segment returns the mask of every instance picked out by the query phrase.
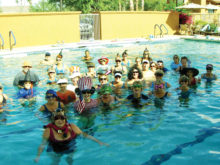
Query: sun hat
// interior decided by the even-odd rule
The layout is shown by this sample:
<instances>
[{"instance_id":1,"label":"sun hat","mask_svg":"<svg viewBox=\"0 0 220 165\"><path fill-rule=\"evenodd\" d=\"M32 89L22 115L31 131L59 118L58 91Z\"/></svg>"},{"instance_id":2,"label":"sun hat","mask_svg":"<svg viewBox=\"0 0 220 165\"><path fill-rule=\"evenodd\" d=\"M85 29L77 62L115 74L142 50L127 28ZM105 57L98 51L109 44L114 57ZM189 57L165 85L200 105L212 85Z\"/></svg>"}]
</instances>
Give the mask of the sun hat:
<instances>
[{"instance_id":1,"label":"sun hat","mask_svg":"<svg viewBox=\"0 0 220 165\"><path fill-rule=\"evenodd\" d=\"M69 77L71 80L71 78L80 77L80 73L78 72L74 72L76 73L72 73Z\"/></svg>"},{"instance_id":2,"label":"sun hat","mask_svg":"<svg viewBox=\"0 0 220 165\"><path fill-rule=\"evenodd\" d=\"M101 60L105 60L106 61L105 64L108 64L109 60L107 57L102 56L102 57L98 59L99 64L101 64Z\"/></svg>"},{"instance_id":3,"label":"sun hat","mask_svg":"<svg viewBox=\"0 0 220 165\"><path fill-rule=\"evenodd\" d=\"M99 94L103 95L106 94L111 94L112 92L112 88L108 85L106 84L102 86L99 92Z\"/></svg>"},{"instance_id":4,"label":"sun hat","mask_svg":"<svg viewBox=\"0 0 220 165\"><path fill-rule=\"evenodd\" d=\"M47 89L46 96L48 94L52 94L53 96L58 97L56 91L52 90L54 89L49 89L48 91Z\"/></svg>"},{"instance_id":5,"label":"sun hat","mask_svg":"<svg viewBox=\"0 0 220 165\"><path fill-rule=\"evenodd\" d=\"M25 66L33 67L32 66L30 61L24 61L22 65L22 67Z\"/></svg>"},{"instance_id":6,"label":"sun hat","mask_svg":"<svg viewBox=\"0 0 220 165\"><path fill-rule=\"evenodd\" d=\"M47 53L46 51L45 56L51 56L51 55L48 51Z\"/></svg>"},{"instance_id":7,"label":"sun hat","mask_svg":"<svg viewBox=\"0 0 220 165\"><path fill-rule=\"evenodd\" d=\"M213 70L213 65L211 64L207 64L206 67L206 69L210 69Z\"/></svg>"},{"instance_id":8,"label":"sun hat","mask_svg":"<svg viewBox=\"0 0 220 165\"><path fill-rule=\"evenodd\" d=\"M182 75L187 75L187 74L188 71L192 71L193 73L193 77L197 76L199 74L199 70L195 68L183 68L183 70L181 72Z\"/></svg>"},{"instance_id":9,"label":"sun hat","mask_svg":"<svg viewBox=\"0 0 220 165\"><path fill-rule=\"evenodd\" d=\"M81 91L91 89L93 84L92 83L92 79L89 77L82 77L78 80L77 84L78 84L79 91L80 89Z\"/></svg>"},{"instance_id":10,"label":"sun hat","mask_svg":"<svg viewBox=\"0 0 220 165\"><path fill-rule=\"evenodd\" d=\"M64 78L65 79L59 79L57 83L58 84L67 84L68 82L68 80Z\"/></svg>"}]
</instances>

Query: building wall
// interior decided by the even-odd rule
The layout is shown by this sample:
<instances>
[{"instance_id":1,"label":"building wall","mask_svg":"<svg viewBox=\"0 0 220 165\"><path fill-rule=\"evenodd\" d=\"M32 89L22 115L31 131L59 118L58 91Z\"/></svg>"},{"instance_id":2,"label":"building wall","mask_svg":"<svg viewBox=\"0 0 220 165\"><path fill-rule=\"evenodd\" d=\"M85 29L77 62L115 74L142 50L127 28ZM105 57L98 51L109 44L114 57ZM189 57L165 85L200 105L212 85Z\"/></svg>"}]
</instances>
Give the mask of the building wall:
<instances>
[{"instance_id":1,"label":"building wall","mask_svg":"<svg viewBox=\"0 0 220 165\"><path fill-rule=\"evenodd\" d=\"M34 46L53 44L55 44L59 41L64 41L64 43L80 42L79 16L80 12L57 12L55 13L43 13L9 14L0 14L0 33L3 37L5 42L5 48L9 48L9 31L12 30L16 38L17 43L15 47Z\"/></svg>"},{"instance_id":2,"label":"building wall","mask_svg":"<svg viewBox=\"0 0 220 165\"><path fill-rule=\"evenodd\" d=\"M163 24L167 27L169 34L170 35L175 34L177 31L179 27L179 13L177 12L155 12L157 11L149 12L144 12L140 11L142 12L100 12L101 26L101 39L104 40L108 39L127 38L147 37L151 34L154 34L154 25L157 24ZM158 33L158 28L157 31Z\"/></svg>"}]
</instances>

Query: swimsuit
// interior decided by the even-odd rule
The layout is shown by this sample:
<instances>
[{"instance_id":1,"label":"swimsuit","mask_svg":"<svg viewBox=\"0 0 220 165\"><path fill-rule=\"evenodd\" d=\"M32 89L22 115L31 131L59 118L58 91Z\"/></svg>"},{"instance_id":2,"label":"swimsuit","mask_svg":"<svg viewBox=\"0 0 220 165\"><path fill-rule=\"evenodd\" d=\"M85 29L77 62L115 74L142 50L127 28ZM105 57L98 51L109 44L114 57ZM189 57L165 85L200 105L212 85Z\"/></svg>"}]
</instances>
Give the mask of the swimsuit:
<instances>
[{"instance_id":1,"label":"swimsuit","mask_svg":"<svg viewBox=\"0 0 220 165\"><path fill-rule=\"evenodd\" d=\"M215 77L214 73L212 77L206 77L206 74L203 74L202 77L203 80L204 78L207 82L211 82L212 80L216 80L216 75Z\"/></svg>"},{"instance_id":2,"label":"swimsuit","mask_svg":"<svg viewBox=\"0 0 220 165\"><path fill-rule=\"evenodd\" d=\"M43 105L45 110L43 111L46 115L47 113L49 118L50 117L52 116L52 112L50 111L49 110L46 105L45 103L44 105ZM61 106L60 102L58 102L58 108L56 109L62 109Z\"/></svg>"},{"instance_id":3,"label":"swimsuit","mask_svg":"<svg viewBox=\"0 0 220 165\"><path fill-rule=\"evenodd\" d=\"M3 99L1 103L0 104L1 105L5 105L7 101L5 97L4 98L4 94L2 94Z\"/></svg>"},{"instance_id":4,"label":"swimsuit","mask_svg":"<svg viewBox=\"0 0 220 165\"><path fill-rule=\"evenodd\" d=\"M60 74L65 74L65 68L63 63L63 67L60 69L57 68L57 66L56 64L55 70L57 75Z\"/></svg>"},{"instance_id":5,"label":"swimsuit","mask_svg":"<svg viewBox=\"0 0 220 165\"><path fill-rule=\"evenodd\" d=\"M48 79L47 82L47 84L52 85L52 84L56 84L56 81L57 83L56 77L53 81Z\"/></svg>"},{"instance_id":6,"label":"swimsuit","mask_svg":"<svg viewBox=\"0 0 220 165\"><path fill-rule=\"evenodd\" d=\"M56 140L54 134L53 130L51 129L53 128L50 124L45 127L48 127L50 129L49 144L47 150L47 152L49 152L53 151L57 153L61 153L66 154L73 152L75 148L75 140L77 136L77 135L72 129L70 124L68 124L68 128L69 127L71 128L70 133L70 137L68 139L62 140Z\"/></svg>"}]
</instances>

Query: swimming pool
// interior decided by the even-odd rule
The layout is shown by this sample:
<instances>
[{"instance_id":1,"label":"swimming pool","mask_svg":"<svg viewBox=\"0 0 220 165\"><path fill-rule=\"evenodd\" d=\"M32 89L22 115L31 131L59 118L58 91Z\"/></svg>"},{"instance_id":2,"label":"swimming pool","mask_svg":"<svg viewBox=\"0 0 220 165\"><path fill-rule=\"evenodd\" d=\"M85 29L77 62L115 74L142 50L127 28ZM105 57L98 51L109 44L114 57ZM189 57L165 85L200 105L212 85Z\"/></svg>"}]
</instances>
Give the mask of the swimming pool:
<instances>
[{"instance_id":1,"label":"swimming pool","mask_svg":"<svg viewBox=\"0 0 220 165\"><path fill-rule=\"evenodd\" d=\"M91 128L94 136L104 142L111 145L108 147L102 147L95 143L89 140L81 138L77 138L77 149L74 155L74 164L79 165L117 165L126 164L130 165L151 164L177 164L181 165L190 164L219 164L220 154L219 137L220 139L220 119L219 106L220 86L218 81L208 85L203 82L191 96L188 102L180 102L174 89L178 86L177 81L178 75L174 73L170 72L164 78L173 86L169 90L172 94L171 98L167 99L162 109L154 107L153 103L141 109L135 109L129 106L122 106L118 109L108 112L97 113L94 120L94 124ZM65 49L63 53L64 55L64 61L68 66L77 65L81 66L81 73L86 70L84 62L78 60L84 53L84 49L89 49L92 56L95 56L93 61L97 61L99 56L106 56L110 58L110 64L113 64L116 53L121 53L127 48L129 56L133 61L136 56L141 56L143 51L147 45L155 61L161 59L164 61L166 67L169 68L173 55L186 56L192 61L192 66L198 68L200 73L204 73L206 64L211 62L214 66L214 72L220 77L219 71L220 67L220 44L216 43L207 43L179 40L174 41L146 42L135 42L123 44L119 44L103 45L98 47L90 46L74 49ZM18 165L29 164L27 165L35 164L33 161L36 155L38 146L41 142L43 129L42 126L46 124L36 118L35 114L40 106L45 103L44 97L47 87L42 86L38 87L39 95L36 105L30 108L21 106L15 98L7 108L12 111L0 115L6 115L7 121L0 124L0 146L1 164L6 164L10 165L15 163ZM14 98L16 91L12 86L13 78L21 69L20 65L24 59L17 57L1 59L2 66L0 65L1 72L0 79L4 87L4 91L9 97ZM43 53L39 54L33 52L24 58L33 62L33 69L43 80L47 76L38 65L40 60L44 57ZM39 164L44 165L49 164L51 160L45 151L41 156ZM75 116L70 109L68 115L70 121L79 124L79 117ZM60 164L67 164L63 158ZM54 51L54 58L59 51Z\"/></svg>"}]
</instances>

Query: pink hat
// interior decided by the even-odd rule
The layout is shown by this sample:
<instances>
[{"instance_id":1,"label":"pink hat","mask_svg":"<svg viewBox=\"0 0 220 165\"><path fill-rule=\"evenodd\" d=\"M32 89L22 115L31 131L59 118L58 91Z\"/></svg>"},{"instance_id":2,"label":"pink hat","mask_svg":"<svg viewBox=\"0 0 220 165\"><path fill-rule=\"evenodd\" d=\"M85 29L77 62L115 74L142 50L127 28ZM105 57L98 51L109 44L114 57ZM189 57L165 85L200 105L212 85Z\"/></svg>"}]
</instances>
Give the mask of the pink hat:
<instances>
[{"instance_id":1,"label":"pink hat","mask_svg":"<svg viewBox=\"0 0 220 165\"><path fill-rule=\"evenodd\" d=\"M107 62L104 64L108 64L109 60L107 57L102 56L100 59L98 59L99 64L101 64L101 60L105 60Z\"/></svg>"},{"instance_id":2,"label":"pink hat","mask_svg":"<svg viewBox=\"0 0 220 165\"><path fill-rule=\"evenodd\" d=\"M79 79L77 83L78 83L78 88L82 91L87 89L91 89L93 84L92 83L92 79L89 77L83 77Z\"/></svg>"}]
</instances>

